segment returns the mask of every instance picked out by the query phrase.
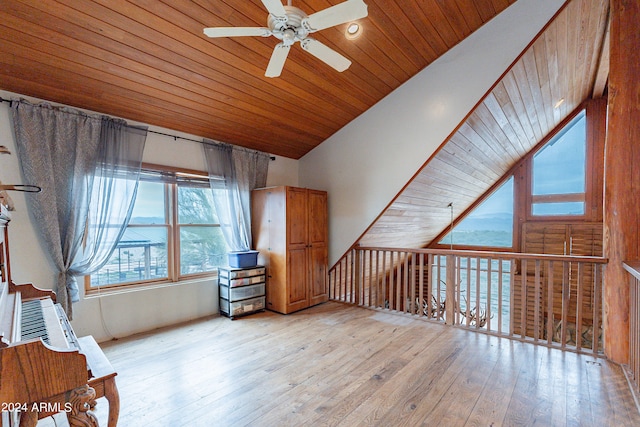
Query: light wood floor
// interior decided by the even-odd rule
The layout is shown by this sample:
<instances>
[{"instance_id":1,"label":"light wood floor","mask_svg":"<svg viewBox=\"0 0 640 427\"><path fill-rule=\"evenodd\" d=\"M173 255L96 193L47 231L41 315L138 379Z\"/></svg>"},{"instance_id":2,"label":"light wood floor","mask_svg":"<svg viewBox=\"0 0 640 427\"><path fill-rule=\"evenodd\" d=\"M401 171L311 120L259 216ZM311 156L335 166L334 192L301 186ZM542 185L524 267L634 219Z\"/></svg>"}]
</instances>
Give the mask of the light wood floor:
<instances>
[{"instance_id":1,"label":"light wood floor","mask_svg":"<svg viewBox=\"0 0 640 427\"><path fill-rule=\"evenodd\" d=\"M640 426L640 417L621 368L605 360L488 336L394 314L331 302L287 316L266 312L234 320L218 317L103 344L104 351L118 372L117 381L121 397L120 426L345 426L368 425L393 426ZM106 425L106 401L99 399L98 414L102 425Z\"/></svg>"}]
</instances>

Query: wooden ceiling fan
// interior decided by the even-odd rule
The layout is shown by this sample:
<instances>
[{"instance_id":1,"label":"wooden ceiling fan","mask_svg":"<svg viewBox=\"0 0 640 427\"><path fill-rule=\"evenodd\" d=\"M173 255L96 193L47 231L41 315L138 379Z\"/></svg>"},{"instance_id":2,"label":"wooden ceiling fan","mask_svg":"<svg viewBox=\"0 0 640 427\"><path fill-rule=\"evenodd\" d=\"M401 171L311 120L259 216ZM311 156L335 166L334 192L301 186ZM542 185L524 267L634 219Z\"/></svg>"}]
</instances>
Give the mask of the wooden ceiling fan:
<instances>
[{"instance_id":1,"label":"wooden ceiling fan","mask_svg":"<svg viewBox=\"0 0 640 427\"><path fill-rule=\"evenodd\" d=\"M291 46L296 42L300 42L301 47L308 52L340 72L344 71L351 65L351 61L339 53L315 39L308 37L311 33L366 17L368 13L367 6L363 0L348 0L315 13L308 15L300 9L291 5L291 0L288 0L288 5L284 5L278 0L261 0L269 13L267 20L267 27L221 27L205 28L204 33L209 37L261 36L266 37L273 36L282 41L275 46L265 73L266 77L278 77L282 71Z\"/></svg>"}]
</instances>

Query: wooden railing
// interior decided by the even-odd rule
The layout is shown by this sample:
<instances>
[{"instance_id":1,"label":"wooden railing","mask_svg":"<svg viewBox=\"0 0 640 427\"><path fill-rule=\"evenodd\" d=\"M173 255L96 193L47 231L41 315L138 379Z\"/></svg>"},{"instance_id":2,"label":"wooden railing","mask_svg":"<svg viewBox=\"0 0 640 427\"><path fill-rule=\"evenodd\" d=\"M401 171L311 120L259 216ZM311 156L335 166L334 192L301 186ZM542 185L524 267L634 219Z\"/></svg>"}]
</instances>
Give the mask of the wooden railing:
<instances>
[{"instance_id":1,"label":"wooden railing","mask_svg":"<svg viewBox=\"0 0 640 427\"><path fill-rule=\"evenodd\" d=\"M640 388L639 384L640 378L640 261L623 263L623 265L630 275L630 300L629 311L630 315L629 322L629 362L628 371L631 375L632 384L636 393L640 393Z\"/></svg>"},{"instance_id":2,"label":"wooden railing","mask_svg":"<svg viewBox=\"0 0 640 427\"><path fill-rule=\"evenodd\" d=\"M577 352L600 353L602 349L602 274L607 260L603 258L475 251L380 248L357 247L351 251L330 270L330 299L365 306L405 313L489 334L527 341Z\"/></svg>"}]
</instances>

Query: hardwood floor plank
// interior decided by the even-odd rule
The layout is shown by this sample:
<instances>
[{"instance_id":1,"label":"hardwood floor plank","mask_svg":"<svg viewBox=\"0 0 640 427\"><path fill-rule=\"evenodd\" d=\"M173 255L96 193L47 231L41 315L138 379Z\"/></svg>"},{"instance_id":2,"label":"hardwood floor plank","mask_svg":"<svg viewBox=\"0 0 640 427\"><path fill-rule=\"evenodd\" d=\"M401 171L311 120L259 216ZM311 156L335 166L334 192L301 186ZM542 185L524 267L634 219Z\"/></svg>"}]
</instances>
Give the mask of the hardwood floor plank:
<instances>
[{"instance_id":1,"label":"hardwood floor plank","mask_svg":"<svg viewBox=\"0 0 640 427\"><path fill-rule=\"evenodd\" d=\"M503 419L516 384L517 374L525 360L525 352L520 347L528 345L526 344L512 341L506 342L500 339L496 345L500 347L506 346L510 347L507 352L500 348L500 356L490 372L490 376L473 408L473 409L467 420L466 425L473 426L478 426L503 425Z\"/></svg>"},{"instance_id":2,"label":"hardwood floor plank","mask_svg":"<svg viewBox=\"0 0 640 427\"><path fill-rule=\"evenodd\" d=\"M524 364L518 373L516 386L508 407L504 422L505 425L550 425L550 415L552 402L548 395L550 390L538 389L541 371L547 368L546 364L551 362L544 354L548 349L537 348L529 352L529 359L528 363ZM549 386L543 382L541 385Z\"/></svg>"}]
</instances>

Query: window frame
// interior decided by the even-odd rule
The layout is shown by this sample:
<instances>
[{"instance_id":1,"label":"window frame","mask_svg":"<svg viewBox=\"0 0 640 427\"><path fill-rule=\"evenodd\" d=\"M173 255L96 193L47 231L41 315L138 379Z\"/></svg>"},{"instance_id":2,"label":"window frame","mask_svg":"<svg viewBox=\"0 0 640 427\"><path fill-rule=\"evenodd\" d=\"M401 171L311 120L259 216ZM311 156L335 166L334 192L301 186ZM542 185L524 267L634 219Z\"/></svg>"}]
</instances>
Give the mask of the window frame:
<instances>
[{"instance_id":1,"label":"window frame","mask_svg":"<svg viewBox=\"0 0 640 427\"><path fill-rule=\"evenodd\" d=\"M590 141L589 128L590 114L584 105L578 108L570 115L551 133L527 156L526 163L526 177L524 215L527 221L576 221L581 222L589 219L591 210L592 201L593 183L590 174L594 149L593 145ZM585 182L584 193L573 193L557 194L533 195L533 167L534 157L550 143L555 138L565 130L580 114L584 114L585 124ZM533 206L537 203L546 203L554 203L583 202L584 206L583 214L577 215L566 214L556 215L542 215L533 213Z\"/></svg>"},{"instance_id":2,"label":"window frame","mask_svg":"<svg viewBox=\"0 0 640 427\"><path fill-rule=\"evenodd\" d=\"M518 195L517 176L513 167L498 181L485 192L486 193L462 213L443 231L426 247L438 249L468 250L472 251L487 250L494 252L510 252L514 251L518 244L518 236L517 232L518 222L517 210L518 206ZM513 212L512 235L512 246L502 246L498 247L494 246L483 246L456 244L440 243L448 233L463 221L472 212L488 199L505 184L511 179L513 179Z\"/></svg>"},{"instance_id":3,"label":"window frame","mask_svg":"<svg viewBox=\"0 0 640 427\"><path fill-rule=\"evenodd\" d=\"M193 187L208 187L209 178L207 172L191 169L179 168L147 163L143 163L141 169L148 177L141 176L141 180L157 182L162 182L164 186L164 194L165 224L128 224L128 228L143 228L155 227L167 229L167 277L150 279L96 286L92 286L90 274L84 277L85 295L97 294L104 291L115 291L158 286L164 286L188 280L194 280L217 277L217 269L204 272L181 274L181 251L180 232L181 226L189 226L189 224L179 224L178 219L178 185L193 181L199 183ZM201 227L220 227L219 223L195 224ZM157 179L149 178L157 175Z\"/></svg>"},{"instance_id":4,"label":"window frame","mask_svg":"<svg viewBox=\"0 0 640 427\"><path fill-rule=\"evenodd\" d=\"M490 250L496 252L506 252L513 251L516 245L517 201L516 176L512 172L507 174L487 191L485 192L484 196L475 203L458 217L438 238L433 246L437 248L452 248L455 250ZM505 246L477 245L454 243L452 244L442 241L453 231L479 207L511 180L513 180L512 185L512 208L513 210L511 236L511 246Z\"/></svg>"}]
</instances>

